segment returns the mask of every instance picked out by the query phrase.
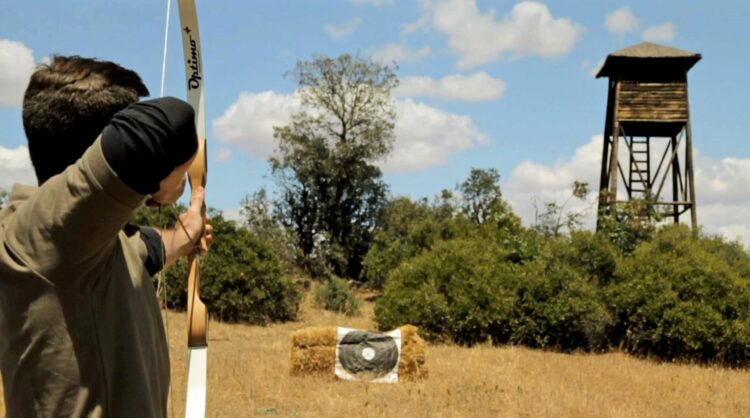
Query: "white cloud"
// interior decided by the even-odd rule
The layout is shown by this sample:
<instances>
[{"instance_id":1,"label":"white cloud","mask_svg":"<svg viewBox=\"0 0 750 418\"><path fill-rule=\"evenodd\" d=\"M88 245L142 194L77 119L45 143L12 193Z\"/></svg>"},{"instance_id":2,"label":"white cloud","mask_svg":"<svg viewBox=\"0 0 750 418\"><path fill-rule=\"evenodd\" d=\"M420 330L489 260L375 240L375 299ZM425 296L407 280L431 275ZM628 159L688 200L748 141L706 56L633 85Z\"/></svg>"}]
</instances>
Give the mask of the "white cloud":
<instances>
[{"instance_id":1,"label":"white cloud","mask_svg":"<svg viewBox=\"0 0 750 418\"><path fill-rule=\"evenodd\" d=\"M494 62L503 57L516 58L529 55L538 55L544 57L558 57L568 54L582 33L582 27L567 18L554 18L546 5L535 1L523 1L515 5L509 13L500 19L496 19L494 8L482 15L477 6L476 0L440 0L433 2L421 2L425 11L430 17L432 25L441 33L447 36L451 49L459 55L458 68L469 68ZM411 29L418 28L420 24L415 24Z\"/></svg>"},{"instance_id":2,"label":"white cloud","mask_svg":"<svg viewBox=\"0 0 750 418\"><path fill-rule=\"evenodd\" d=\"M379 7L383 5L390 5L394 4L394 0L353 0L353 4L364 5L369 4L375 6L375 7Z\"/></svg>"},{"instance_id":3,"label":"white cloud","mask_svg":"<svg viewBox=\"0 0 750 418\"><path fill-rule=\"evenodd\" d=\"M393 152L382 165L384 172L399 172L416 171L444 164L451 154L471 148L476 145L487 143L487 139L476 127L470 117L447 112L407 99L396 103L398 116L395 129L396 139Z\"/></svg>"},{"instance_id":4,"label":"white cloud","mask_svg":"<svg viewBox=\"0 0 750 418\"><path fill-rule=\"evenodd\" d=\"M750 226L743 224L729 224L731 225L726 225L719 228L719 234L732 241L740 241L744 245L746 249L750 249ZM750 210L746 208L735 208L744 212L745 216L750 215Z\"/></svg>"},{"instance_id":5,"label":"white cloud","mask_svg":"<svg viewBox=\"0 0 750 418\"><path fill-rule=\"evenodd\" d=\"M417 20L413 22L404 24L402 26L402 30L404 34L408 34L414 32L422 30L422 31L426 31L430 27L431 17L429 14L424 14Z\"/></svg>"},{"instance_id":6,"label":"white cloud","mask_svg":"<svg viewBox=\"0 0 750 418\"><path fill-rule=\"evenodd\" d=\"M356 30L361 23L363 19L357 17L350 20L340 25L326 24L324 28L327 33L335 40L340 40L347 37Z\"/></svg>"},{"instance_id":7,"label":"white cloud","mask_svg":"<svg viewBox=\"0 0 750 418\"><path fill-rule=\"evenodd\" d=\"M14 183L37 184L36 179L31 162L28 149L25 145L20 146L16 148L6 148L0 145L0 188L9 191Z\"/></svg>"},{"instance_id":8,"label":"white cloud","mask_svg":"<svg viewBox=\"0 0 750 418\"><path fill-rule=\"evenodd\" d=\"M32 51L20 42L4 39L0 39L0 106L15 107L21 106L25 90L35 66Z\"/></svg>"},{"instance_id":9,"label":"white cloud","mask_svg":"<svg viewBox=\"0 0 750 418\"><path fill-rule=\"evenodd\" d=\"M407 97L416 97L421 96L448 100L471 101L486 101L499 99L505 94L506 84L503 80L494 78L484 72L480 72L466 76L458 74L444 77L438 80L429 77L419 76L409 76L401 78L401 85L393 92L397 95Z\"/></svg>"},{"instance_id":10,"label":"white cloud","mask_svg":"<svg viewBox=\"0 0 750 418\"><path fill-rule=\"evenodd\" d=\"M245 222L245 218L242 214L242 207L233 207L235 208L224 209L221 211L224 219L241 223Z\"/></svg>"},{"instance_id":11,"label":"white cloud","mask_svg":"<svg viewBox=\"0 0 750 418\"><path fill-rule=\"evenodd\" d=\"M571 195L573 182L577 180L588 182L591 191L595 191L599 188L598 180L601 161L602 143L602 135L593 135L588 143L577 149L572 157L567 160L559 160L548 166L529 160L522 161L513 169L510 177L503 186L503 194L526 225L533 225L535 221L535 203L541 211L545 202L554 202L562 205ZM596 202L596 192L590 194L586 201L571 198L564 210L584 214L586 218L586 224L591 227L595 224Z\"/></svg>"},{"instance_id":12,"label":"white cloud","mask_svg":"<svg viewBox=\"0 0 750 418\"><path fill-rule=\"evenodd\" d=\"M608 31L617 35L622 36L629 32L637 31L640 25L638 18L633 14L629 7L624 6L607 15L605 18L605 26Z\"/></svg>"},{"instance_id":13,"label":"white cloud","mask_svg":"<svg viewBox=\"0 0 750 418\"><path fill-rule=\"evenodd\" d=\"M697 199L699 203L718 204L736 204L750 202L750 190L747 186L747 182L750 177L750 159L729 157L718 160L705 157L694 151L696 162L695 174Z\"/></svg>"},{"instance_id":14,"label":"white cloud","mask_svg":"<svg viewBox=\"0 0 750 418\"><path fill-rule=\"evenodd\" d=\"M703 204L699 197L697 199L697 216L699 224L704 227L704 231L710 234L719 234L732 241L738 240L742 242L747 249L750 249L750 199L744 202L739 204L715 203L711 204ZM696 190L697 194L701 190Z\"/></svg>"},{"instance_id":15,"label":"white cloud","mask_svg":"<svg viewBox=\"0 0 750 418\"><path fill-rule=\"evenodd\" d=\"M396 102L397 118L393 153L381 165L385 171L392 172L414 171L443 164L452 153L459 152L487 142L485 136L479 132L469 117L449 113L408 99ZM260 93L241 93L237 101L230 106L222 116L213 121L213 132L218 139L246 150L256 157L266 159L271 156L276 147L272 127L289 124L290 115L300 109L299 99L295 94L288 95L267 91Z\"/></svg>"},{"instance_id":16,"label":"white cloud","mask_svg":"<svg viewBox=\"0 0 750 418\"><path fill-rule=\"evenodd\" d=\"M571 185L574 180L588 181L592 194L585 203L572 198L566 208L575 211L583 211L586 215L586 223L590 228L595 225L596 203L596 191L599 186L599 171L601 167L602 135L594 135L588 143L578 148L572 157L549 165L527 160L520 163L514 168L509 179L503 186L504 195L527 225L532 225L534 221L534 201L541 209L543 202L555 202L561 205L571 194ZM698 221L709 234L720 234L731 240L739 239L750 249L750 189L746 186L750 173L750 158L727 158L716 160L704 157L694 149L697 211ZM681 217L682 222L690 219L687 213ZM662 192L664 197L672 192ZM626 161L623 154L622 161Z\"/></svg>"},{"instance_id":17,"label":"white cloud","mask_svg":"<svg viewBox=\"0 0 750 418\"><path fill-rule=\"evenodd\" d=\"M219 161L226 161L230 159L232 154L231 149L225 147L221 147L216 154L216 159Z\"/></svg>"},{"instance_id":18,"label":"white cloud","mask_svg":"<svg viewBox=\"0 0 750 418\"><path fill-rule=\"evenodd\" d=\"M391 43L372 54L372 59L382 63L389 64L393 62L418 61L430 55L431 51L430 47L428 46L415 50L409 48L399 44Z\"/></svg>"},{"instance_id":19,"label":"white cloud","mask_svg":"<svg viewBox=\"0 0 750 418\"><path fill-rule=\"evenodd\" d=\"M628 33L635 32L641 28L641 24L638 18L632 12L629 7L625 6L612 12L605 17L605 26L608 31L621 37ZM658 42L668 42L674 40L677 34L675 25L671 22L667 22L662 24L648 27L642 33L642 38L647 41Z\"/></svg>"},{"instance_id":20,"label":"white cloud","mask_svg":"<svg viewBox=\"0 0 750 418\"><path fill-rule=\"evenodd\" d=\"M668 42L673 40L677 35L677 33L675 25L669 22L663 24L649 27L643 33L643 39L648 41L657 42Z\"/></svg>"},{"instance_id":21,"label":"white cloud","mask_svg":"<svg viewBox=\"0 0 750 418\"><path fill-rule=\"evenodd\" d=\"M431 25L432 17L433 0L416 0L420 4L420 8L423 10L423 14L414 22L408 23L402 25L402 33L407 34L417 31L428 31Z\"/></svg>"},{"instance_id":22,"label":"white cloud","mask_svg":"<svg viewBox=\"0 0 750 418\"><path fill-rule=\"evenodd\" d=\"M273 126L282 126L289 123L290 115L300 110L300 100L295 94L287 95L268 91L259 93L243 92L235 102L225 111L223 115L213 121L213 130L216 137L223 141L237 146L246 150L251 154L259 158L266 159L271 155L276 146L273 136Z\"/></svg>"}]
</instances>

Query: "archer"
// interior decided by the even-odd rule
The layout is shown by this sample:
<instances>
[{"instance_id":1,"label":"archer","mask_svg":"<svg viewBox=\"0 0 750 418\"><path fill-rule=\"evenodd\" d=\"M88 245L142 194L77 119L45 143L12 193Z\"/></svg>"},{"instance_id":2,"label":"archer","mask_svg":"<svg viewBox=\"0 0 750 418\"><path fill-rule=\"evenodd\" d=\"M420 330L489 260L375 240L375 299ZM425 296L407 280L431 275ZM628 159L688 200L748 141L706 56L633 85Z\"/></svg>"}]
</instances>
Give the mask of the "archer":
<instances>
[{"instance_id":1,"label":"archer","mask_svg":"<svg viewBox=\"0 0 750 418\"><path fill-rule=\"evenodd\" d=\"M14 184L7 206L0 214L0 359L8 417L166 417L170 374L168 347L152 276L182 256L190 255L202 235L210 243L213 229L202 220L203 187L191 192L190 206L173 229L159 230L127 224L136 211L148 200L151 204L172 204L183 194L186 171L195 157L198 144L192 106L176 98L166 98L137 102L149 92L136 73L113 63L84 58L56 56L50 64L41 66L32 76L23 102L23 122L39 187Z\"/></svg>"}]
</instances>

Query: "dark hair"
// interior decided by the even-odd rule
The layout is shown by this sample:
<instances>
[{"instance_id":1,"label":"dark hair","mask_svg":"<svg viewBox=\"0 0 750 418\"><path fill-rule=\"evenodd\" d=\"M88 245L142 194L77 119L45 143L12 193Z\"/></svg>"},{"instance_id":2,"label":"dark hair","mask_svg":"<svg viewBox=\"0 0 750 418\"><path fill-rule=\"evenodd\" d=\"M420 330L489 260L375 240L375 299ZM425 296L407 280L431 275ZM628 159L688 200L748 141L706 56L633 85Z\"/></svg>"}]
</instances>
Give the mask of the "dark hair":
<instances>
[{"instance_id":1,"label":"dark hair","mask_svg":"<svg viewBox=\"0 0 750 418\"><path fill-rule=\"evenodd\" d=\"M51 63L42 65L33 73L25 93L23 105L23 123L29 146L30 155L39 184L60 173L82 156L84 152L96 139L115 113L138 101L139 97L150 95L138 74L115 63L76 56L54 56Z\"/></svg>"}]
</instances>

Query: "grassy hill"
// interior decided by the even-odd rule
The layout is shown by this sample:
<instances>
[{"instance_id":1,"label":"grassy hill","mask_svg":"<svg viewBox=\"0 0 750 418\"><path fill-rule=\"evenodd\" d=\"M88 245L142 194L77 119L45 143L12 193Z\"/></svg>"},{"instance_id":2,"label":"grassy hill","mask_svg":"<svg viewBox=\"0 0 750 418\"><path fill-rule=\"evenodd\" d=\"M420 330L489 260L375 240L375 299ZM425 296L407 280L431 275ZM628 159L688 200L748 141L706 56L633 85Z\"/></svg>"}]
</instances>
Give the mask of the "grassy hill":
<instances>
[{"instance_id":1,"label":"grassy hill","mask_svg":"<svg viewBox=\"0 0 750 418\"><path fill-rule=\"evenodd\" d=\"M388 385L353 383L330 379L289 377L290 334L300 328L325 325L372 328L372 304L364 303L362 317L350 318L315 308L309 296L303 304L300 321L265 327L211 323L209 345L208 417L241 417L264 416L295 417L519 417L555 416L584 417L729 417L750 416L750 370L736 370L692 365L668 364L636 359L621 353L603 354L563 354L512 347L479 346L471 348L446 345L428 347L429 378L423 382ZM172 357L173 387L170 414L175 417L183 416L186 373L185 325L184 314L168 312L166 316ZM0 399L0 416L5 413Z\"/></svg>"}]
</instances>

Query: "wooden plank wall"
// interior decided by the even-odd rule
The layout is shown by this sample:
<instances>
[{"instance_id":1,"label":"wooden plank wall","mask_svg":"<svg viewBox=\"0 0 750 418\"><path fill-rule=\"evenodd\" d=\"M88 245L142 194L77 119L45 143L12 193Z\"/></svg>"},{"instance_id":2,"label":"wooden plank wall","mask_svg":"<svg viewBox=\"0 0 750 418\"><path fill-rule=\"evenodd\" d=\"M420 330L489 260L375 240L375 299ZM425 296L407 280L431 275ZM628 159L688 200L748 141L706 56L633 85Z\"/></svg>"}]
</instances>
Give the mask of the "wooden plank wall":
<instances>
[{"instance_id":1,"label":"wooden plank wall","mask_svg":"<svg viewBox=\"0 0 750 418\"><path fill-rule=\"evenodd\" d=\"M644 82L625 80L619 80L621 84L618 107L618 120L666 121L687 121L688 117L687 86L686 82Z\"/></svg>"}]
</instances>

